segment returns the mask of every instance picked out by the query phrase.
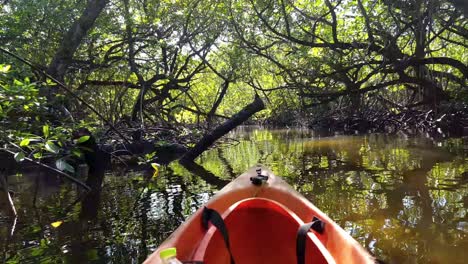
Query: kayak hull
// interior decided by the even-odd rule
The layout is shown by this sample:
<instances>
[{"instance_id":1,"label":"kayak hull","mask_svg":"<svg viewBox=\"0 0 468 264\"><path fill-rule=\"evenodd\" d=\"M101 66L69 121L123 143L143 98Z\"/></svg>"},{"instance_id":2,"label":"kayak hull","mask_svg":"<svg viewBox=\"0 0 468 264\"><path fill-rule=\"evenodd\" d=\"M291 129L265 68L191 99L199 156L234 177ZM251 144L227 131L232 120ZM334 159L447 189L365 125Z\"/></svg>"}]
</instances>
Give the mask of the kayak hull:
<instances>
[{"instance_id":1,"label":"kayak hull","mask_svg":"<svg viewBox=\"0 0 468 264\"><path fill-rule=\"evenodd\" d=\"M232 253L237 263L296 263L295 246L295 237L298 227L303 223L310 222L315 216L325 223L325 230L321 235L310 231L306 248L306 263L342 263L357 264L376 263L364 248L332 220L280 178L262 167L262 175L268 176L268 181L260 186L253 185L249 179L257 175L256 169L252 168L227 185L208 201L206 207L213 209L222 214L229 231ZM162 264L159 254L160 250L170 247L176 247L178 259L183 260L201 260L208 264L214 263L219 264L229 263L229 256L220 234L212 227L207 230L203 229L201 216L203 208L200 208L184 223L165 240L147 259L143 264Z\"/></svg>"}]
</instances>

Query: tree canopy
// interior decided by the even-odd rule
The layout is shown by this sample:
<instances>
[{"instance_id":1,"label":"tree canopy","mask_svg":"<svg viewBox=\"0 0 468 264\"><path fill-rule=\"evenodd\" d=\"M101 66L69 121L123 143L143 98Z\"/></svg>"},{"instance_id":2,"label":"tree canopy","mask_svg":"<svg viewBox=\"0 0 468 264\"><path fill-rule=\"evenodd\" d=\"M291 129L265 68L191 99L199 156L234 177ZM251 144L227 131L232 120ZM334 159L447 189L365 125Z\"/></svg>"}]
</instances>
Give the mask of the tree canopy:
<instances>
[{"instance_id":1,"label":"tree canopy","mask_svg":"<svg viewBox=\"0 0 468 264\"><path fill-rule=\"evenodd\" d=\"M203 131L237 113L258 95L267 103L267 109L256 115L257 120L274 124L316 126L332 129L342 128L350 130L395 131L402 128L422 132L429 129L446 128L466 121L468 95L466 85L468 74L467 29L466 6L459 0L412 0L408 1L370 0L206 0L173 0L169 1L137 0L3 0L0 16L1 73L0 112L4 129L2 139L14 132L21 140L25 133L40 134L41 127L48 124L54 127L101 127L103 131L110 126L126 129L164 127L177 130L194 125ZM463 125L458 125L455 130L463 129Z\"/></svg>"}]
</instances>

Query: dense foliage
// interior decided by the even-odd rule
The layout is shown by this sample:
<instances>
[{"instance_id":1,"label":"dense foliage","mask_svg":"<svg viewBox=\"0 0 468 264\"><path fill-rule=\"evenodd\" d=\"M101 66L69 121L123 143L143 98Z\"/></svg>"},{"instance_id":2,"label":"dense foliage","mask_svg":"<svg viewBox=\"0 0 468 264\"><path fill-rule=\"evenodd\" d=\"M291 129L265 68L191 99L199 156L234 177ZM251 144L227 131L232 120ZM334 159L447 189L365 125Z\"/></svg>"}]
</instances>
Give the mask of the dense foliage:
<instances>
[{"instance_id":1,"label":"dense foliage","mask_svg":"<svg viewBox=\"0 0 468 264\"><path fill-rule=\"evenodd\" d=\"M147 137L158 137L159 127L186 133L183 129L189 125L203 131L233 115L259 94L267 104L267 109L257 115L257 120L282 125L298 125L351 132L384 131L435 132L461 134L466 123L468 93L466 87L468 67L466 7L457 1L439 0L386 1L368 0L279 0L219 1L177 0L169 1L113 0L65 1L43 0L13 0L4 2L0 13L1 77L1 113L3 128L2 141L7 142L9 134L36 133L48 122L53 127L76 127L88 123L98 124L102 132L114 125L123 134L139 129L144 130ZM30 61L29 65L8 53Z\"/></svg>"}]
</instances>

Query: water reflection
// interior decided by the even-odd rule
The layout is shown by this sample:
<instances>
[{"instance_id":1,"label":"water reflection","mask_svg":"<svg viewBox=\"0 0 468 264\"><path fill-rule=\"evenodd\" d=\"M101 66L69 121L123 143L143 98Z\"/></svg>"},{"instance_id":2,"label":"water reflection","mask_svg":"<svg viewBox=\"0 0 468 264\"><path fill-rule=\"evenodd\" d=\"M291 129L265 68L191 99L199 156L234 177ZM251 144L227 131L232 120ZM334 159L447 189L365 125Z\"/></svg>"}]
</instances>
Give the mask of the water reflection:
<instances>
[{"instance_id":1,"label":"water reflection","mask_svg":"<svg viewBox=\"0 0 468 264\"><path fill-rule=\"evenodd\" d=\"M41 262L100 263L139 263L181 223L227 182L250 167L260 163L270 167L278 175L284 176L286 180L344 228L374 255L388 263L464 263L467 258L468 240L467 204L468 200L468 160L461 138L436 143L423 138L403 138L381 135L316 138L313 132L305 130L270 130L254 129L238 131L230 136L237 138L229 146L212 150L204 154L198 161L201 166L185 168L176 163L164 167L157 179L140 172L121 173L116 171L105 176L99 198L98 208L88 203L90 198L77 201L80 192L72 186L59 183L53 178L44 179L35 173L26 173L22 176L10 177L10 182L16 193L15 200L19 216L13 236L8 236L12 225L0 212L0 247L3 251L3 261L10 263ZM50 223L64 221L55 229Z\"/></svg>"}]
</instances>

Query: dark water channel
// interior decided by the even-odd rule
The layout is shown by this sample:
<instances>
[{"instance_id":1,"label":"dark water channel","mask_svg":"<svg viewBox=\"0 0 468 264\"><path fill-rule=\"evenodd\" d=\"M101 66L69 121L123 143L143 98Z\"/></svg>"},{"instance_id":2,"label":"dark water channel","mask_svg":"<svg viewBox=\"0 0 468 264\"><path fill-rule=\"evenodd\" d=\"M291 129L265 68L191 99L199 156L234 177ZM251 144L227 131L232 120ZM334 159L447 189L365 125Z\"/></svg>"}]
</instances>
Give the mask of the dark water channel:
<instances>
[{"instance_id":1,"label":"dark water channel","mask_svg":"<svg viewBox=\"0 0 468 264\"><path fill-rule=\"evenodd\" d=\"M77 187L61 182L44 171L27 172L9 177L10 186L15 192L14 199L19 215L14 223L0 209L0 263L140 263L182 222L221 188L224 180L230 180L250 167L260 163L270 167L276 175L284 176L287 181L333 219L374 255L388 263L468 263L468 155L462 139L452 139L436 142L422 138L408 138L384 135L315 137L311 131L250 129L240 130L230 135L238 140L226 147L214 149L204 154L199 161L206 171L200 176L191 173L176 163L163 167L158 177L152 178L151 172L128 172L118 169L106 175L102 192L94 197L79 200Z\"/></svg>"}]
</instances>

